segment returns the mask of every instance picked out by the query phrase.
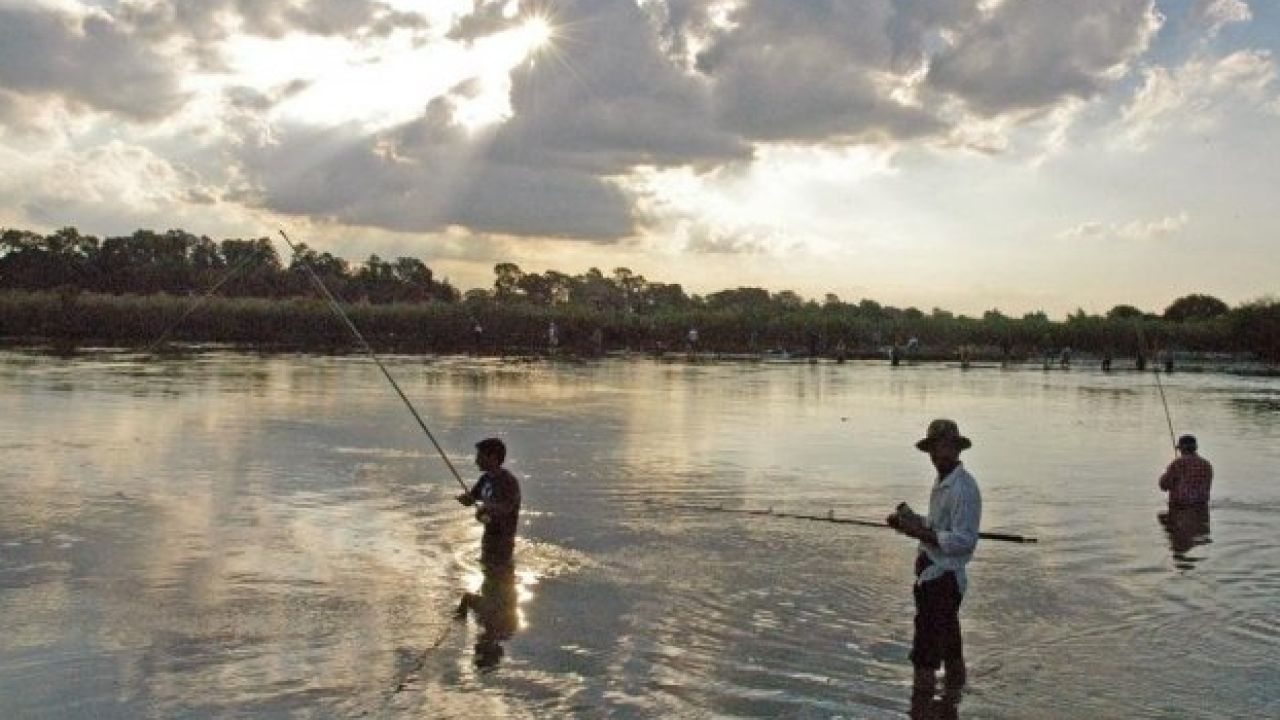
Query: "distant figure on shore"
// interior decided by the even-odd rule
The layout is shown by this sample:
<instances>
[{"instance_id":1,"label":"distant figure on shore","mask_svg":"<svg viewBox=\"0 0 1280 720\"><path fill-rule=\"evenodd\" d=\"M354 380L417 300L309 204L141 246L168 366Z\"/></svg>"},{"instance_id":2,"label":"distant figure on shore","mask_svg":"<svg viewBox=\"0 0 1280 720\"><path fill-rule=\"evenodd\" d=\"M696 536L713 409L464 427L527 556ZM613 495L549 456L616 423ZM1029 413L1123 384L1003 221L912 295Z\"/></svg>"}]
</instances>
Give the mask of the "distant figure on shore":
<instances>
[{"instance_id":1,"label":"distant figure on shore","mask_svg":"<svg viewBox=\"0 0 1280 720\"><path fill-rule=\"evenodd\" d=\"M1140 347L1137 351L1135 359L1135 367L1138 372L1145 371L1146 363L1146 357L1144 352Z\"/></svg>"},{"instance_id":2,"label":"distant figure on shore","mask_svg":"<svg viewBox=\"0 0 1280 720\"><path fill-rule=\"evenodd\" d=\"M1051 369L1052 365L1053 357L1053 353L1052 349L1047 348L1044 353L1043 364L1043 370L1047 371Z\"/></svg>"},{"instance_id":3,"label":"distant figure on shore","mask_svg":"<svg viewBox=\"0 0 1280 720\"><path fill-rule=\"evenodd\" d=\"M817 363L818 357L820 342L820 335L815 331L809 331L807 335L808 345L808 358L810 363Z\"/></svg>"},{"instance_id":4,"label":"distant figure on shore","mask_svg":"<svg viewBox=\"0 0 1280 720\"><path fill-rule=\"evenodd\" d=\"M902 355L902 351L896 340L891 347L890 354L891 366L895 367L899 366Z\"/></svg>"},{"instance_id":5,"label":"distant figure on shore","mask_svg":"<svg viewBox=\"0 0 1280 720\"><path fill-rule=\"evenodd\" d=\"M1210 498L1210 491L1213 478L1213 470L1210 462L1197 454L1198 444L1194 435L1187 434L1180 437L1176 446L1179 456L1171 462L1157 484L1160 489L1168 494L1168 502L1170 509L1185 507L1207 506Z\"/></svg>"},{"instance_id":6,"label":"distant figure on shore","mask_svg":"<svg viewBox=\"0 0 1280 720\"><path fill-rule=\"evenodd\" d=\"M961 345L958 350L961 369L968 369L970 366L970 351L968 345Z\"/></svg>"},{"instance_id":7,"label":"distant figure on shore","mask_svg":"<svg viewBox=\"0 0 1280 720\"><path fill-rule=\"evenodd\" d=\"M686 346L689 353L693 353L696 352L699 339L699 334L696 327L691 327L688 331L686 337Z\"/></svg>"},{"instance_id":8,"label":"distant figure on shore","mask_svg":"<svg viewBox=\"0 0 1280 720\"><path fill-rule=\"evenodd\" d=\"M1163 367L1166 374L1172 373L1174 368L1174 363L1172 351L1164 349L1158 352L1158 361Z\"/></svg>"},{"instance_id":9,"label":"distant figure on shore","mask_svg":"<svg viewBox=\"0 0 1280 720\"><path fill-rule=\"evenodd\" d=\"M594 356L602 356L604 352L604 336L602 328L597 327L592 333L591 336L592 352Z\"/></svg>"},{"instance_id":10,"label":"distant figure on shore","mask_svg":"<svg viewBox=\"0 0 1280 720\"><path fill-rule=\"evenodd\" d=\"M548 346L551 352L555 353L558 348L559 342L559 333L557 325L555 321L550 321L548 328Z\"/></svg>"},{"instance_id":11,"label":"distant figure on shore","mask_svg":"<svg viewBox=\"0 0 1280 720\"><path fill-rule=\"evenodd\" d=\"M1104 372L1110 372L1111 370L1113 360L1112 351L1108 348L1104 350L1104 351L1101 363L1101 370Z\"/></svg>"},{"instance_id":12,"label":"distant figure on shore","mask_svg":"<svg viewBox=\"0 0 1280 720\"><path fill-rule=\"evenodd\" d=\"M917 449L928 453L937 475L930 494L928 516L915 514L905 502L885 521L893 528L920 541L916 563L914 635L910 657L914 667L913 687L916 693L931 696L936 689L938 668L944 667L946 693L955 696L966 683L966 671L958 612L967 584L966 565L971 560L979 538L981 515L981 497L976 481L960 462L960 453L973 445L952 420L935 418L928 427L925 438L916 443Z\"/></svg>"},{"instance_id":13,"label":"distant figure on shore","mask_svg":"<svg viewBox=\"0 0 1280 720\"><path fill-rule=\"evenodd\" d=\"M1062 369L1067 369L1070 367L1072 350L1069 346L1065 346L1061 351L1060 355L1059 364Z\"/></svg>"},{"instance_id":14,"label":"distant figure on shore","mask_svg":"<svg viewBox=\"0 0 1280 720\"><path fill-rule=\"evenodd\" d=\"M837 364L845 364L848 353L847 345L842 338L835 347L835 355Z\"/></svg>"},{"instance_id":15,"label":"distant figure on shore","mask_svg":"<svg viewBox=\"0 0 1280 720\"><path fill-rule=\"evenodd\" d=\"M473 326L472 332L473 336L473 345L475 354L479 354L482 346L483 336L484 331L482 326L477 320Z\"/></svg>"}]
</instances>

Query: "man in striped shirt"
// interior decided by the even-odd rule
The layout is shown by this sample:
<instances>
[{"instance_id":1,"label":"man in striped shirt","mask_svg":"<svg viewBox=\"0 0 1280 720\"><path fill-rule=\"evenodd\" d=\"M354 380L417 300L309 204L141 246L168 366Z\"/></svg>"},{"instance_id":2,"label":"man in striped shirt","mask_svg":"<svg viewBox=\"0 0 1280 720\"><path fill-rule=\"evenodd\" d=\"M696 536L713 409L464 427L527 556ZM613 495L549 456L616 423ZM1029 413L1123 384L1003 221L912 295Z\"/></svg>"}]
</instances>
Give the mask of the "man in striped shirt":
<instances>
[{"instance_id":1,"label":"man in striped shirt","mask_svg":"<svg viewBox=\"0 0 1280 720\"><path fill-rule=\"evenodd\" d=\"M1188 434L1180 437L1176 446L1180 456L1172 461L1159 480L1159 488L1168 493L1169 508L1208 506L1213 474L1213 469L1209 461L1197 454L1198 443L1194 436Z\"/></svg>"}]
</instances>

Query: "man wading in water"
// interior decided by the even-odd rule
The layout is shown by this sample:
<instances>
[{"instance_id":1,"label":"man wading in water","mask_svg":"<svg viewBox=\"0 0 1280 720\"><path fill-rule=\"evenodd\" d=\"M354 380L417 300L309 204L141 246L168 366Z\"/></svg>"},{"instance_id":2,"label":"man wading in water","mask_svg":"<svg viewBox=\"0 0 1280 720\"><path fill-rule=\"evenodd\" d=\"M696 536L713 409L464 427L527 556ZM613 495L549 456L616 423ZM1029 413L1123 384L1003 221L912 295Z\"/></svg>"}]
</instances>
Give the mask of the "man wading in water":
<instances>
[{"instance_id":1,"label":"man wading in water","mask_svg":"<svg viewBox=\"0 0 1280 720\"><path fill-rule=\"evenodd\" d=\"M928 427L925 438L916 443L917 449L928 453L938 475L931 491L927 518L914 513L904 502L886 521L891 527L920 541L916 563L914 636L910 658L914 666L914 688L917 693L932 695L936 688L936 671L945 665L945 686L949 694L957 694L967 681L958 613L967 582L965 567L971 559L978 540L981 515L981 497L975 480L960 463L960 453L972 446L970 440L961 435L956 422L937 418Z\"/></svg>"},{"instance_id":2,"label":"man wading in water","mask_svg":"<svg viewBox=\"0 0 1280 720\"><path fill-rule=\"evenodd\" d=\"M477 666L488 667L495 665L504 653L499 642L508 638L516 628L516 605L514 551L521 501L521 490L517 478L503 467L507 448L499 438L488 438L477 443L476 465L485 472L469 491L458 495L456 500L467 506L478 504L475 518L485 526L482 537L480 561L484 577L479 593L465 592L456 611L457 618L465 618L468 611L475 611L482 630L475 647Z\"/></svg>"}]
</instances>

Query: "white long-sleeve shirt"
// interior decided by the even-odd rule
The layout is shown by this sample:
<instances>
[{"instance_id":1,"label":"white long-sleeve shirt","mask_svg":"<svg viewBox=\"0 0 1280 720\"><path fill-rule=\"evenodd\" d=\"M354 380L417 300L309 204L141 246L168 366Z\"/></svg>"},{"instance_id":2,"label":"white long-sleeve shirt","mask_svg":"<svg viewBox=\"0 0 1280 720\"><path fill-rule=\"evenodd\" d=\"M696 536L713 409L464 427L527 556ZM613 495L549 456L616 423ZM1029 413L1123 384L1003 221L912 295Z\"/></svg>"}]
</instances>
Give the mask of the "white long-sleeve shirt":
<instances>
[{"instance_id":1,"label":"white long-sleeve shirt","mask_svg":"<svg viewBox=\"0 0 1280 720\"><path fill-rule=\"evenodd\" d=\"M927 523L937 536L937 546L921 542L919 546L920 552L926 554L932 563L917 579L918 584L940 577L947 571L954 572L962 594L968 585L965 567L972 558L978 541L981 516L981 497L976 481L961 464L944 478L935 483L931 491Z\"/></svg>"}]
</instances>

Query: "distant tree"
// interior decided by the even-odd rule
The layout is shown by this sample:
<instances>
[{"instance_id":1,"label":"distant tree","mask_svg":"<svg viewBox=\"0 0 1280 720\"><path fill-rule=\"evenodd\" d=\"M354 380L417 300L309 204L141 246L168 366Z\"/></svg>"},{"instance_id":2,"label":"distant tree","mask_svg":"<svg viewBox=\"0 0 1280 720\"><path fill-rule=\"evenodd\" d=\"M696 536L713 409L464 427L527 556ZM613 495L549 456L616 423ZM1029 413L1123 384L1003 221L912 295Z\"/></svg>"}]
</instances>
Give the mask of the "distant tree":
<instances>
[{"instance_id":1,"label":"distant tree","mask_svg":"<svg viewBox=\"0 0 1280 720\"><path fill-rule=\"evenodd\" d=\"M796 310L801 308L804 304L803 298L795 292L790 290L784 290L773 294L772 299L773 303L781 309L786 310Z\"/></svg>"},{"instance_id":2,"label":"distant tree","mask_svg":"<svg viewBox=\"0 0 1280 720\"><path fill-rule=\"evenodd\" d=\"M494 297L501 301L509 300L519 295L519 283L524 274L515 263L503 262L495 265L494 270L495 275L494 286Z\"/></svg>"},{"instance_id":3,"label":"distant tree","mask_svg":"<svg viewBox=\"0 0 1280 720\"><path fill-rule=\"evenodd\" d=\"M1143 318L1146 313L1134 306L1125 304L1119 304L1110 309L1106 315L1108 319L1118 320L1122 319L1126 320Z\"/></svg>"},{"instance_id":4,"label":"distant tree","mask_svg":"<svg viewBox=\"0 0 1280 720\"><path fill-rule=\"evenodd\" d=\"M1206 320L1226 315L1230 309L1226 303L1212 296L1201 294L1191 294L1177 299L1165 310L1163 315L1164 319L1179 322L1190 320Z\"/></svg>"},{"instance_id":5,"label":"distant tree","mask_svg":"<svg viewBox=\"0 0 1280 720\"><path fill-rule=\"evenodd\" d=\"M766 289L757 287L739 287L735 289L728 289L708 294L705 298L706 305L713 309L764 310L770 306L771 300L769 293Z\"/></svg>"}]
</instances>

